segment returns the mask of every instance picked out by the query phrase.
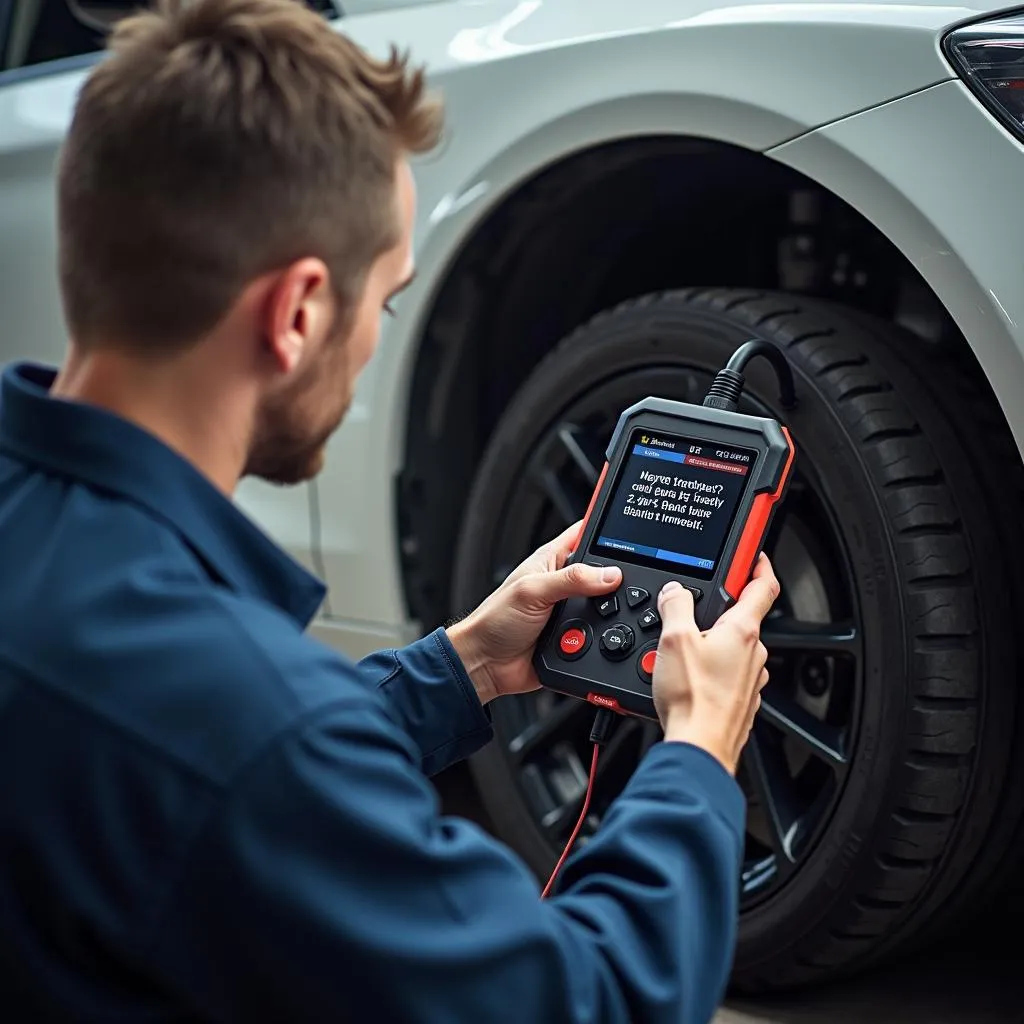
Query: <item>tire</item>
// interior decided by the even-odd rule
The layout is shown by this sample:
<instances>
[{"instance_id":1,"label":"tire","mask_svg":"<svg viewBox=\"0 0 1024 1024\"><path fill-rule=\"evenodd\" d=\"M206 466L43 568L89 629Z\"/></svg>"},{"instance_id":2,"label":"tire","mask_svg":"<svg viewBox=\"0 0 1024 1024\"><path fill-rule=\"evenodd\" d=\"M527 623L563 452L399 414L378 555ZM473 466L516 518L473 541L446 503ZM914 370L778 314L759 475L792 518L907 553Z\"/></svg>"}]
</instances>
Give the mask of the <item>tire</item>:
<instances>
[{"instance_id":1,"label":"tire","mask_svg":"<svg viewBox=\"0 0 1024 1024\"><path fill-rule=\"evenodd\" d=\"M569 337L538 366L504 413L479 466L459 541L452 589L457 607L468 607L490 589L495 558L533 450L575 396L591 394L646 366L683 367L713 374L739 343L754 336L786 348L796 376L800 404L787 418L814 497L826 507L841 545L859 624L859 669L851 685L848 763L815 839L786 881L742 909L733 981L743 992L790 988L852 972L922 937L958 909L974 907L1015 839L1024 806L1019 766L1011 766L1017 706L1020 543L1014 517L1023 489L1021 460L991 399L972 383L973 369L945 365L931 346L887 323L828 303L782 294L695 290L646 297L602 314ZM518 697L492 705L498 738L471 761L470 769L495 830L544 878L560 852L540 826L506 742ZM775 381L751 365L747 390L761 408L774 409Z\"/></svg>"}]
</instances>

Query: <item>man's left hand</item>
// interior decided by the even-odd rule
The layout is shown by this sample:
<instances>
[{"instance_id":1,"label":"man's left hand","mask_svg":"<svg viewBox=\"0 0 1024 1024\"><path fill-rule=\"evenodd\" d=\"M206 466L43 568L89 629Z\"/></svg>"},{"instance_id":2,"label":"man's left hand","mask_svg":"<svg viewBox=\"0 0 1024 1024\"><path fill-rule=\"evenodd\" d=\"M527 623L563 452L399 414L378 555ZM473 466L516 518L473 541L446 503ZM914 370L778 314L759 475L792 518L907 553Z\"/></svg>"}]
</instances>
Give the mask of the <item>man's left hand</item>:
<instances>
[{"instance_id":1,"label":"man's left hand","mask_svg":"<svg viewBox=\"0 0 1024 1024\"><path fill-rule=\"evenodd\" d=\"M599 596L613 591L621 583L621 570L612 567L600 568L578 563L564 566L581 525L577 523L523 561L484 602L464 619L446 631L472 680L482 704L500 695L530 692L540 686L532 664L534 646L554 607L561 600L576 596Z\"/></svg>"}]
</instances>

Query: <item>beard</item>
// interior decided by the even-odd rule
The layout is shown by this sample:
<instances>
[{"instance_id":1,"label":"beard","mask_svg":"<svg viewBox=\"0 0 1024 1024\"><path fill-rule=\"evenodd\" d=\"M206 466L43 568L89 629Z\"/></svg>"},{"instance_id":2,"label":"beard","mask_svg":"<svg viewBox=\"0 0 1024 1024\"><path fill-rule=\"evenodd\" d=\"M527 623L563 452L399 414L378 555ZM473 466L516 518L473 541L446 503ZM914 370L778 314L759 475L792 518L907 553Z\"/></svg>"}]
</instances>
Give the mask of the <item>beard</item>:
<instances>
[{"instance_id":1,"label":"beard","mask_svg":"<svg viewBox=\"0 0 1024 1024\"><path fill-rule=\"evenodd\" d=\"M303 410L290 403L282 408L269 408L264 411L250 448L243 475L256 477L272 484L288 486L306 482L317 476L323 468L327 443L342 422L350 404L350 399L345 399L327 421L312 422L312 410L304 415Z\"/></svg>"},{"instance_id":2,"label":"beard","mask_svg":"<svg viewBox=\"0 0 1024 1024\"><path fill-rule=\"evenodd\" d=\"M320 473L324 465L326 445L341 424L351 404L352 392L344 350L344 337L335 332L317 366L308 366L302 376L281 392L266 397L259 411L243 473L276 485L287 486L309 481Z\"/></svg>"},{"instance_id":3,"label":"beard","mask_svg":"<svg viewBox=\"0 0 1024 1024\"><path fill-rule=\"evenodd\" d=\"M327 443L340 426L351 405L353 390L346 344L349 327L348 319L336 314L319 359L284 389L265 398L258 413L242 476L253 476L272 484L288 486L306 482L317 476L323 468Z\"/></svg>"}]
</instances>

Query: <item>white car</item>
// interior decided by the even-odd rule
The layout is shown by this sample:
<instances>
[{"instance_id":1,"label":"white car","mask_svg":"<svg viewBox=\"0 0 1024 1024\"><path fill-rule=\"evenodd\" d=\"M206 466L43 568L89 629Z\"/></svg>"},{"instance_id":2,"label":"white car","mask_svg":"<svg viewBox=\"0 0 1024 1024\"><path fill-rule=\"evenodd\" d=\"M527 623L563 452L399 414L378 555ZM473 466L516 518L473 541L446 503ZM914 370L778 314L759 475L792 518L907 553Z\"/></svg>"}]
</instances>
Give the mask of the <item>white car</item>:
<instances>
[{"instance_id":1,"label":"white car","mask_svg":"<svg viewBox=\"0 0 1024 1024\"><path fill-rule=\"evenodd\" d=\"M273 536L331 586L315 632L353 657L412 638L474 604L525 553L582 514L618 411L645 394L700 400L713 373L739 342L757 336L784 346L796 371L800 405L787 419L798 449L797 476L770 545L785 592L765 632L773 675L741 772L749 809L735 982L742 989L795 986L862 966L980 905L1012 869L1024 804L1021 686L1024 387L1024 15L969 2L731 3L726 0L342 0L320 4L326 18L374 51L409 46L447 98L448 128L442 148L418 164L417 272L316 483L288 491L247 483L238 500ZM60 361L65 341L55 271L53 164L81 81L102 43L104 25L135 5L118 0L16 0L0 5L0 357ZM469 766L493 827L543 876L577 817L585 783L590 715L584 706L545 693L493 706L497 738ZM593 830L656 730L627 721L606 753L588 829ZM776 411L774 380L751 369L748 406Z\"/></svg>"}]
</instances>

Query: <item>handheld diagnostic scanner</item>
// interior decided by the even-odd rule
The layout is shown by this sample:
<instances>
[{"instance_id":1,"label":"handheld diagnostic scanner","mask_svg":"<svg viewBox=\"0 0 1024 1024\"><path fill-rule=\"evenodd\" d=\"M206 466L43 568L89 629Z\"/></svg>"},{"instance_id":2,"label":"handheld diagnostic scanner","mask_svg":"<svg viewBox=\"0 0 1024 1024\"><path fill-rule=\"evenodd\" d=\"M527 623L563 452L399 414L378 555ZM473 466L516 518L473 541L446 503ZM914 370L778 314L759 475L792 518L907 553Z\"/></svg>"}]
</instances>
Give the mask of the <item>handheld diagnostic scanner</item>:
<instances>
[{"instance_id":1,"label":"handheld diagnostic scanner","mask_svg":"<svg viewBox=\"0 0 1024 1024\"><path fill-rule=\"evenodd\" d=\"M616 591L597 598L574 598L561 602L554 610L534 653L534 665L542 685L619 713L655 718L651 684L661 624L657 609L657 594L668 580L677 580L692 593L697 626L708 629L737 598L748 580L789 482L796 451L787 428L774 419L736 412L744 381L742 369L751 358L761 355L771 360L779 379L782 405L790 409L795 403L792 372L780 348L759 340L742 345L717 376L702 406L654 397L646 398L622 412L606 451L606 461L569 562L619 566L624 578Z\"/></svg>"}]
</instances>

